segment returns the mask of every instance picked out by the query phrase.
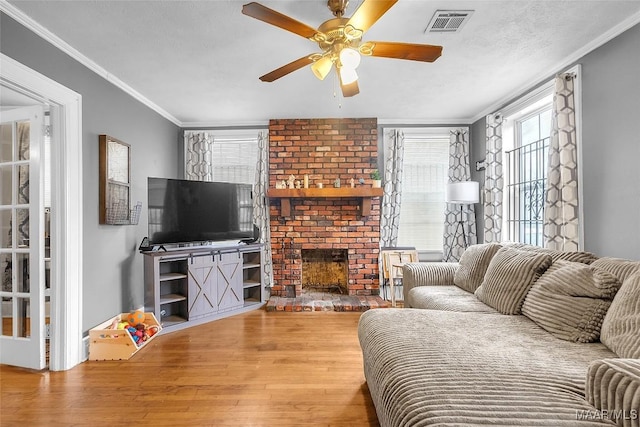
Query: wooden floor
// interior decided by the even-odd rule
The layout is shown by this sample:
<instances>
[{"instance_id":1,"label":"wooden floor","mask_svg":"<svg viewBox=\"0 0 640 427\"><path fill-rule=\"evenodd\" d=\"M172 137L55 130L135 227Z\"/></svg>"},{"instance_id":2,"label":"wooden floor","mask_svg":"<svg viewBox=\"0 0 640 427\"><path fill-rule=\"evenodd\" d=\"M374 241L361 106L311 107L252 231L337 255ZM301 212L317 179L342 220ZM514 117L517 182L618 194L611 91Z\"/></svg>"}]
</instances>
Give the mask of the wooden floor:
<instances>
[{"instance_id":1,"label":"wooden floor","mask_svg":"<svg viewBox=\"0 0 640 427\"><path fill-rule=\"evenodd\" d=\"M0 365L0 426L116 426L172 425L182 426L377 426L378 422L363 374L362 357L357 338L357 323L361 313L339 312L269 313L259 310L160 336L128 361L108 362L89 361L65 372L37 372Z\"/></svg>"}]
</instances>

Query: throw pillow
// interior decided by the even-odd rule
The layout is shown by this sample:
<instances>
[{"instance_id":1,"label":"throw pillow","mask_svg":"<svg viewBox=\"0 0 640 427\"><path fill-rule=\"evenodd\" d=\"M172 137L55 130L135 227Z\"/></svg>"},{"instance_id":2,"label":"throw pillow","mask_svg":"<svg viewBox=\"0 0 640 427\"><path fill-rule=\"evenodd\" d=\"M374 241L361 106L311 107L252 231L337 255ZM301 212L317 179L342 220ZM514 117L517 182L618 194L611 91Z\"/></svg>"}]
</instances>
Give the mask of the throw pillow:
<instances>
[{"instance_id":1,"label":"throw pillow","mask_svg":"<svg viewBox=\"0 0 640 427\"><path fill-rule=\"evenodd\" d=\"M494 242L487 244L478 244L470 246L463 253L459 262L459 266L454 275L454 284L462 289L472 293L481 285L487 269L491 260L495 254L502 246Z\"/></svg>"},{"instance_id":2,"label":"throw pillow","mask_svg":"<svg viewBox=\"0 0 640 427\"><path fill-rule=\"evenodd\" d=\"M551 255L503 247L493 257L487 269L483 283L475 292L476 296L483 302L504 314L520 314L523 302L529 290L533 284L552 263Z\"/></svg>"},{"instance_id":3,"label":"throw pillow","mask_svg":"<svg viewBox=\"0 0 640 427\"><path fill-rule=\"evenodd\" d=\"M611 350L616 353L619 357L636 359L640 358L640 271L633 274L626 279L615 297L604 319L601 330L601 341Z\"/></svg>"},{"instance_id":4,"label":"throw pillow","mask_svg":"<svg viewBox=\"0 0 640 427\"><path fill-rule=\"evenodd\" d=\"M530 251L547 254L551 256L554 262L560 260L590 264L597 260L599 258L592 253L581 251L562 251L535 246L533 245L515 242L506 244L510 247L521 250Z\"/></svg>"},{"instance_id":5,"label":"throw pillow","mask_svg":"<svg viewBox=\"0 0 640 427\"><path fill-rule=\"evenodd\" d=\"M605 271L585 264L565 261L556 261L549 268L535 283L527 295L523 304L522 313L541 327L560 339L577 342L593 342L598 341L603 320L612 301L621 284L617 277Z\"/></svg>"},{"instance_id":6,"label":"throw pillow","mask_svg":"<svg viewBox=\"0 0 640 427\"><path fill-rule=\"evenodd\" d=\"M594 262L592 266L602 269L616 276L620 281L622 283L631 275L635 272L640 270L640 261L633 261L625 259L608 257L603 257Z\"/></svg>"}]
</instances>

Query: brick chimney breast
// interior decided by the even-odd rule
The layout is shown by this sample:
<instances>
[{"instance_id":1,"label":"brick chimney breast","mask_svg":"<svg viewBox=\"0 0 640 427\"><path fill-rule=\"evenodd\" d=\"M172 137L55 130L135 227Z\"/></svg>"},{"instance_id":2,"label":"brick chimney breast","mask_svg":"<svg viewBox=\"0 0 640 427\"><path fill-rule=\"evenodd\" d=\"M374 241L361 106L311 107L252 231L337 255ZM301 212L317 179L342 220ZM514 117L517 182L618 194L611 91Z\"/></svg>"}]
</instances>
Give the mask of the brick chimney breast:
<instances>
[{"instance_id":1,"label":"brick chimney breast","mask_svg":"<svg viewBox=\"0 0 640 427\"><path fill-rule=\"evenodd\" d=\"M296 297L302 293L302 263L301 250L306 249L346 249L348 256L348 294L353 295L379 295L378 261L380 233L380 196L372 199L370 214L365 217L359 216L359 200L354 197L331 197L327 198L291 198L290 216L282 218L279 199L270 199L271 232L274 284L271 293L277 296L290 296L294 288ZM309 187L315 187L321 182L324 188L331 188L339 180L341 187L350 187L352 178L356 187L371 186L370 172L378 167L378 134L376 118L350 118L346 119L274 119L269 121L269 188L276 188L276 183L287 181L292 174L303 186L304 176L308 175ZM365 179L365 184L358 183L360 178Z\"/></svg>"}]
</instances>

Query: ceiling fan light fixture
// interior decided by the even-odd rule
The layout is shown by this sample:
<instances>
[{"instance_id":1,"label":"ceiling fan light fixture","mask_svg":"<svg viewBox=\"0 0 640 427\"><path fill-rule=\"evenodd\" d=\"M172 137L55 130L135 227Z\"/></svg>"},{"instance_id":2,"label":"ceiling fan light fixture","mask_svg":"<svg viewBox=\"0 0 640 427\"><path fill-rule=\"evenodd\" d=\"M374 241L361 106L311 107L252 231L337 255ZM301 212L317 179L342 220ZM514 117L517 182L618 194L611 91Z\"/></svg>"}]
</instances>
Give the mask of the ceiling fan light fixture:
<instances>
[{"instance_id":1,"label":"ceiling fan light fixture","mask_svg":"<svg viewBox=\"0 0 640 427\"><path fill-rule=\"evenodd\" d=\"M330 57L324 56L318 60L313 63L311 67L313 73L318 79L323 80L328 75L331 70L333 63Z\"/></svg>"},{"instance_id":2,"label":"ceiling fan light fixture","mask_svg":"<svg viewBox=\"0 0 640 427\"><path fill-rule=\"evenodd\" d=\"M340 62L344 67L350 68L354 70L359 66L361 58L360 54L357 50L350 48L343 48L340 52L339 56Z\"/></svg>"},{"instance_id":3,"label":"ceiling fan light fixture","mask_svg":"<svg viewBox=\"0 0 640 427\"><path fill-rule=\"evenodd\" d=\"M350 84L358 80L358 76L355 69L343 66L339 68L340 78L342 83L346 85Z\"/></svg>"},{"instance_id":4,"label":"ceiling fan light fixture","mask_svg":"<svg viewBox=\"0 0 640 427\"><path fill-rule=\"evenodd\" d=\"M260 77L260 81L271 82L309 65L316 77L321 80L325 79L335 65L343 96L351 97L360 93L356 69L360 63L362 55L385 58L427 62L433 62L442 54L442 46L410 43L375 41L362 42L362 36L399 0L358 0L359 5L350 18L343 17L349 0L325 0L335 17L325 21L316 28L253 1L242 6L243 14L302 37L317 44L320 51L295 60ZM456 14L453 18L460 18Z\"/></svg>"}]
</instances>

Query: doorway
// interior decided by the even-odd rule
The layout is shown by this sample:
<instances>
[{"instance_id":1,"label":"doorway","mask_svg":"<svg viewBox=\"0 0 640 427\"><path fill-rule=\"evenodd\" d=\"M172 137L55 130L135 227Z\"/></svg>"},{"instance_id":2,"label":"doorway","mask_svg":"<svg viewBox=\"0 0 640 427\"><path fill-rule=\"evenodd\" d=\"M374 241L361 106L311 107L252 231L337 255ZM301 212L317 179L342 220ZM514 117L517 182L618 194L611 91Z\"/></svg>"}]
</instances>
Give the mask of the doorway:
<instances>
[{"instance_id":1,"label":"doorway","mask_svg":"<svg viewBox=\"0 0 640 427\"><path fill-rule=\"evenodd\" d=\"M46 278L37 276L44 271L45 256L44 247L44 199L38 195L38 227L33 231L43 238L38 253L32 259L43 267L30 277L29 289L21 288L17 297L30 300L31 308L28 312L31 319L39 325L37 331L10 338L17 342L32 339L43 340L48 329L50 334L49 370L64 370L72 368L83 360L82 335L82 191L82 155L81 96L7 56L0 54L0 104L12 104L10 96L17 96L33 105L47 106L50 112L51 130L51 182L50 249L53 256L50 262L50 329L44 327L44 310L33 310L33 304L44 307ZM30 355L28 364L18 359L13 364L37 369L40 362L32 363L45 358L42 354ZM46 155L39 145L29 155L39 157ZM23 248L14 250L0 249L4 253L11 253L12 260ZM19 209L23 205L19 204L4 210ZM4 361L6 344L0 348ZM43 344L35 351L44 352ZM4 293L2 297L13 297ZM7 341L2 335L3 345ZM44 181L38 178L38 185ZM13 171L16 165L11 165Z\"/></svg>"}]
</instances>

